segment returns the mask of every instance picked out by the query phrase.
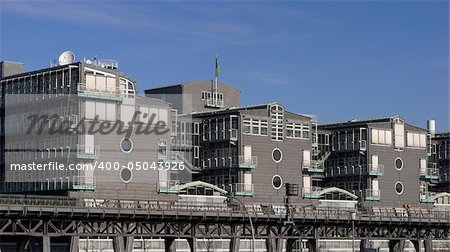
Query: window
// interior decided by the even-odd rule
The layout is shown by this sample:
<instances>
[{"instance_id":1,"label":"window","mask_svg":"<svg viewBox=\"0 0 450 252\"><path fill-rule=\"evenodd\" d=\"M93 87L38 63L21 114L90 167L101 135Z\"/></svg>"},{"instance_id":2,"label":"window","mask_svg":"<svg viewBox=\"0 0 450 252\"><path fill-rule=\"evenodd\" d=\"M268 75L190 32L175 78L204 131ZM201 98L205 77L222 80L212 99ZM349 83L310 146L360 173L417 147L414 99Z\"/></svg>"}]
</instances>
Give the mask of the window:
<instances>
[{"instance_id":1,"label":"window","mask_svg":"<svg viewBox=\"0 0 450 252\"><path fill-rule=\"evenodd\" d=\"M286 136L287 138L304 139L309 139L310 131L309 125L308 124L292 123L287 123L286 126L287 132Z\"/></svg>"},{"instance_id":2,"label":"window","mask_svg":"<svg viewBox=\"0 0 450 252\"><path fill-rule=\"evenodd\" d=\"M207 91L202 91L201 94L201 100L206 100L211 98L211 92Z\"/></svg>"},{"instance_id":3,"label":"window","mask_svg":"<svg viewBox=\"0 0 450 252\"><path fill-rule=\"evenodd\" d=\"M395 184L395 192L399 195L401 195L403 193L404 187L402 183L403 182L397 181Z\"/></svg>"},{"instance_id":4,"label":"window","mask_svg":"<svg viewBox=\"0 0 450 252\"><path fill-rule=\"evenodd\" d=\"M407 132L407 147L417 148L421 148L422 149L426 148L426 135L422 133L417 133Z\"/></svg>"},{"instance_id":5,"label":"window","mask_svg":"<svg viewBox=\"0 0 450 252\"><path fill-rule=\"evenodd\" d=\"M270 109L271 123L271 139L274 141L283 141L283 128L284 112L284 108L277 104L273 104L275 105L271 105Z\"/></svg>"},{"instance_id":6,"label":"window","mask_svg":"<svg viewBox=\"0 0 450 252\"><path fill-rule=\"evenodd\" d=\"M267 136L268 134L268 121L263 119L254 119L248 118L243 120L243 133L245 134L252 135L256 135Z\"/></svg>"},{"instance_id":7,"label":"window","mask_svg":"<svg viewBox=\"0 0 450 252\"><path fill-rule=\"evenodd\" d=\"M195 123L193 124L194 128L193 126L194 129L193 134L195 135L199 135L199 123Z\"/></svg>"},{"instance_id":8,"label":"window","mask_svg":"<svg viewBox=\"0 0 450 252\"><path fill-rule=\"evenodd\" d=\"M391 146L392 144L392 132L393 131L389 130L371 129L372 135L372 144L386 145Z\"/></svg>"},{"instance_id":9,"label":"window","mask_svg":"<svg viewBox=\"0 0 450 252\"><path fill-rule=\"evenodd\" d=\"M199 146L194 146L194 158L199 158Z\"/></svg>"},{"instance_id":10,"label":"window","mask_svg":"<svg viewBox=\"0 0 450 252\"><path fill-rule=\"evenodd\" d=\"M133 147L133 143L130 138L123 138L120 143L121 150L125 153L130 153L132 151Z\"/></svg>"},{"instance_id":11,"label":"window","mask_svg":"<svg viewBox=\"0 0 450 252\"><path fill-rule=\"evenodd\" d=\"M282 186L283 182L281 176L277 175L274 175L272 178L272 185L274 189L279 190Z\"/></svg>"},{"instance_id":12,"label":"window","mask_svg":"<svg viewBox=\"0 0 450 252\"><path fill-rule=\"evenodd\" d=\"M396 169L398 170L402 170L403 166L403 160L399 157L398 156L395 160L394 164Z\"/></svg>"},{"instance_id":13,"label":"window","mask_svg":"<svg viewBox=\"0 0 450 252\"><path fill-rule=\"evenodd\" d=\"M128 168L122 168L120 172L120 178L123 183L128 183L132 180L133 176L132 170Z\"/></svg>"},{"instance_id":14,"label":"window","mask_svg":"<svg viewBox=\"0 0 450 252\"><path fill-rule=\"evenodd\" d=\"M273 161L277 163L281 162L283 156L281 150L277 148L273 149L272 153L272 157Z\"/></svg>"}]
</instances>

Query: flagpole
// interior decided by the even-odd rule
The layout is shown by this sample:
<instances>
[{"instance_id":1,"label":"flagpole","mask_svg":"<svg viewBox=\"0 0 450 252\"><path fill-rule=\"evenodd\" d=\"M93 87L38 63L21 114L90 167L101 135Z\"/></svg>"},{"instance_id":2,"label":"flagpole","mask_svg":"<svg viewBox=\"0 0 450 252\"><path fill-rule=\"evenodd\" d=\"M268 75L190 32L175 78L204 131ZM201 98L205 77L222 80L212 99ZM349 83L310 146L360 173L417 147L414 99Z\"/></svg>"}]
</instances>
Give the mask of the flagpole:
<instances>
[{"instance_id":1,"label":"flagpole","mask_svg":"<svg viewBox=\"0 0 450 252\"><path fill-rule=\"evenodd\" d=\"M214 101L212 102L216 103L217 101L218 85L218 75L217 70L218 64L217 66L218 62L218 57L216 53L215 66L215 81L214 86L213 99Z\"/></svg>"}]
</instances>

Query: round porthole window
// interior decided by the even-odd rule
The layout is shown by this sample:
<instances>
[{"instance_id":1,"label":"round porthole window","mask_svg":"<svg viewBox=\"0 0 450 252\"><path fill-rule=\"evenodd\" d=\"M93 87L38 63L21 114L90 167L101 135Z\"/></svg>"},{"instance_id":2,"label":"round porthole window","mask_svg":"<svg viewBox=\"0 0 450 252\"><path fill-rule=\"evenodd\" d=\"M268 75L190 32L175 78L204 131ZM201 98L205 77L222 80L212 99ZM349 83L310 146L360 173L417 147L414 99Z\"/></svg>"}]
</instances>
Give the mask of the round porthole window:
<instances>
[{"instance_id":1,"label":"round porthole window","mask_svg":"<svg viewBox=\"0 0 450 252\"><path fill-rule=\"evenodd\" d=\"M272 155L273 161L277 163L281 162L281 161L283 157L281 150L277 148L275 148L274 150L273 148Z\"/></svg>"},{"instance_id":2,"label":"round porthole window","mask_svg":"<svg viewBox=\"0 0 450 252\"><path fill-rule=\"evenodd\" d=\"M130 138L123 138L120 143L120 147L123 152L126 153L130 153L132 151L133 147L133 143Z\"/></svg>"},{"instance_id":3,"label":"round porthole window","mask_svg":"<svg viewBox=\"0 0 450 252\"><path fill-rule=\"evenodd\" d=\"M277 175L274 175L272 178L272 185L274 189L279 190L282 186L283 183L282 180L281 176Z\"/></svg>"},{"instance_id":4,"label":"round porthole window","mask_svg":"<svg viewBox=\"0 0 450 252\"><path fill-rule=\"evenodd\" d=\"M395 184L395 190L398 195L401 195L402 194L404 189L403 184L399 181L398 180Z\"/></svg>"},{"instance_id":5,"label":"round porthole window","mask_svg":"<svg viewBox=\"0 0 450 252\"><path fill-rule=\"evenodd\" d=\"M403 166L403 160L399 157L398 156L395 160L394 165L395 163L395 168L398 170L402 170Z\"/></svg>"},{"instance_id":6,"label":"round porthole window","mask_svg":"<svg viewBox=\"0 0 450 252\"><path fill-rule=\"evenodd\" d=\"M133 176L132 170L128 168L124 168L120 170L120 178L123 183L128 183L132 180Z\"/></svg>"}]
</instances>

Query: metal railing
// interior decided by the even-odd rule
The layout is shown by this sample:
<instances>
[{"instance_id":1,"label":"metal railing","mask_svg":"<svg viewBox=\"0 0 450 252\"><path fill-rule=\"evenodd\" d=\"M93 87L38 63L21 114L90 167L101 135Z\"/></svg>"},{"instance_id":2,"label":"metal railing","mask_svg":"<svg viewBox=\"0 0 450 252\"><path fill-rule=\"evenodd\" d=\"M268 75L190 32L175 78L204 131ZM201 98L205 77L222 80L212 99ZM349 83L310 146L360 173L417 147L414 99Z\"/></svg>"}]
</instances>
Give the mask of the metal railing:
<instances>
[{"instance_id":1,"label":"metal railing","mask_svg":"<svg viewBox=\"0 0 450 252\"><path fill-rule=\"evenodd\" d=\"M321 187L303 187L302 190L302 196L305 198L320 198L320 196L319 194L322 189Z\"/></svg>"},{"instance_id":2,"label":"metal railing","mask_svg":"<svg viewBox=\"0 0 450 252\"><path fill-rule=\"evenodd\" d=\"M323 164L316 160L303 160L302 163L302 170L308 172L318 172L320 173L324 171L324 168Z\"/></svg>"},{"instance_id":3,"label":"metal railing","mask_svg":"<svg viewBox=\"0 0 450 252\"><path fill-rule=\"evenodd\" d=\"M77 158L88 159L94 159L99 157L100 149L100 147L98 146L90 146L80 145L76 145L76 156Z\"/></svg>"},{"instance_id":4,"label":"metal railing","mask_svg":"<svg viewBox=\"0 0 450 252\"><path fill-rule=\"evenodd\" d=\"M178 180L169 180L165 181L158 181L157 184L157 191L160 193L172 193L176 194L179 193L180 181Z\"/></svg>"},{"instance_id":5,"label":"metal railing","mask_svg":"<svg viewBox=\"0 0 450 252\"><path fill-rule=\"evenodd\" d=\"M430 168L420 169L419 176L420 174L420 178L425 179L431 179L435 180L439 179L439 169L434 167L432 168Z\"/></svg>"},{"instance_id":6,"label":"metal railing","mask_svg":"<svg viewBox=\"0 0 450 252\"><path fill-rule=\"evenodd\" d=\"M111 88L107 88L89 87L84 83L78 83L77 87L78 95L83 96L88 96L94 98L107 99L120 100L122 96L118 87Z\"/></svg>"},{"instance_id":7,"label":"metal railing","mask_svg":"<svg viewBox=\"0 0 450 252\"><path fill-rule=\"evenodd\" d=\"M381 190L367 189L365 189L364 192L364 199L368 201L376 201L380 200L381 196Z\"/></svg>"},{"instance_id":8,"label":"metal railing","mask_svg":"<svg viewBox=\"0 0 450 252\"><path fill-rule=\"evenodd\" d=\"M233 167L238 168L256 168L257 164L257 157L255 156L251 156L239 155L237 160L238 162L238 163L233 165Z\"/></svg>"},{"instance_id":9,"label":"metal railing","mask_svg":"<svg viewBox=\"0 0 450 252\"><path fill-rule=\"evenodd\" d=\"M378 165L369 164L367 165L359 165L351 166L335 167L326 169L327 176L333 177L342 176L366 175L376 176L380 176L384 174L384 165L382 165L378 164Z\"/></svg>"},{"instance_id":10,"label":"metal railing","mask_svg":"<svg viewBox=\"0 0 450 252\"><path fill-rule=\"evenodd\" d=\"M434 200L433 196L437 195L436 194L435 192L431 192L425 191L427 192L420 192L419 196L420 198L420 202L425 203L434 203L435 200Z\"/></svg>"},{"instance_id":11,"label":"metal railing","mask_svg":"<svg viewBox=\"0 0 450 252\"><path fill-rule=\"evenodd\" d=\"M252 196L254 192L254 185L252 184L238 183L234 183L236 184L232 184L231 193L237 196Z\"/></svg>"},{"instance_id":12,"label":"metal railing","mask_svg":"<svg viewBox=\"0 0 450 252\"><path fill-rule=\"evenodd\" d=\"M220 212L224 212L244 214L248 213L253 217L264 215L280 216L285 216L286 210L283 205L272 205L265 203L250 203L245 205L247 211L244 210L242 206L234 204L228 204L225 199L223 203L181 201L159 200L95 199L89 198L74 198L54 196L15 195L7 194L5 195L0 195L0 205L5 207L18 206L31 207L29 206L45 207L52 206L51 211L55 206L64 207L70 207L85 208L87 212L89 208L122 209L169 211L174 211L178 213L201 212L208 212L215 216ZM447 211L435 208L413 208L405 209L397 207L372 207L368 206L363 209L353 209L334 207L324 207L320 208L310 205L291 204L290 207L293 218L356 220L403 221L429 222L450 223L450 211ZM355 216L351 216L354 212Z\"/></svg>"}]
</instances>

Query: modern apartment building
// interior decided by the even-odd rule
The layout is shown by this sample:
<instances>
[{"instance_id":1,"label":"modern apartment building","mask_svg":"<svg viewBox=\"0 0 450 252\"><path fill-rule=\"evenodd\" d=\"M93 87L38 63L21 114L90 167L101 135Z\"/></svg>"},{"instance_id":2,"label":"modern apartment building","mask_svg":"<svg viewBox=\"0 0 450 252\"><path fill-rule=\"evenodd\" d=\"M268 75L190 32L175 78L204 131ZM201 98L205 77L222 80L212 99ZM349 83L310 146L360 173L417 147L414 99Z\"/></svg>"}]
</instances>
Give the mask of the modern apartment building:
<instances>
[{"instance_id":1,"label":"modern apartment building","mask_svg":"<svg viewBox=\"0 0 450 252\"><path fill-rule=\"evenodd\" d=\"M171 108L169 104L160 100L137 96L136 82L118 70L117 61L87 60L82 62L67 62L39 70L28 72L21 72L21 64L2 63L2 75L0 81L0 89L2 96L1 118L2 132L1 189L2 193L27 193L50 194L95 198L147 199L157 196L157 185L160 180L170 180L171 173L155 169L159 161L176 162L170 159L170 148ZM12 164L52 164L63 165L63 170L26 171L9 169ZM43 134L28 133L27 129L30 125L28 115L49 115L49 120L43 120L45 125ZM63 134L55 134L50 132L52 126L66 125L68 131ZM69 170L69 165L78 165L77 169ZM159 132L148 134L144 130L155 130ZM14 102L19 98L25 103Z\"/></svg>"},{"instance_id":2,"label":"modern apartment building","mask_svg":"<svg viewBox=\"0 0 450 252\"><path fill-rule=\"evenodd\" d=\"M324 177L321 186L326 187L335 186L346 190L357 196L362 203L366 205L400 206L405 205L417 206L422 203L434 203L436 199L429 192L439 178L439 172L436 166L432 167L427 164L428 154L429 132L425 129L408 124L400 116L392 116L383 118L364 120L357 120L319 125L319 133L318 154L327 158L324 162ZM449 195L441 195L446 199Z\"/></svg>"}]
</instances>

